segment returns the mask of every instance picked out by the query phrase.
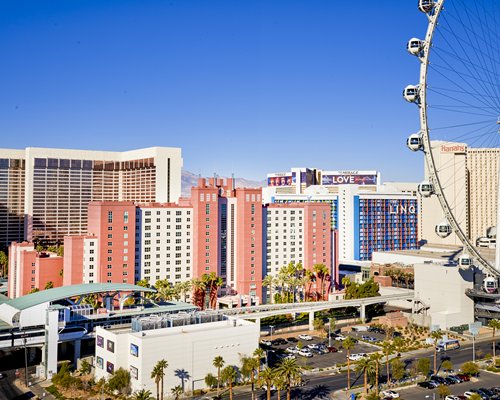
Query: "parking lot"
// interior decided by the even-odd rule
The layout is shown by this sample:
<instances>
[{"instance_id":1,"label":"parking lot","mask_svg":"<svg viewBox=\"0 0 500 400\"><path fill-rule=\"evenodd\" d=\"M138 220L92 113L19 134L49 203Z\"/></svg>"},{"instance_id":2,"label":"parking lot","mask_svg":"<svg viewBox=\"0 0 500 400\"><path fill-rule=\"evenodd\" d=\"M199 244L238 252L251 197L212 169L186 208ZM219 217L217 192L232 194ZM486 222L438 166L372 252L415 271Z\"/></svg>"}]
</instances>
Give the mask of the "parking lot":
<instances>
[{"instance_id":1,"label":"parking lot","mask_svg":"<svg viewBox=\"0 0 500 400\"><path fill-rule=\"evenodd\" d=\"M331 338L331 346L334 347L339 351L323 354L319 354L312 352L313 356L309 358L295 354L295 357L300 365L312 368L323 368L330 367L338 363L347 363L347 355L346 351L342 346L342 341ZM288 342L285 344L274 344L270 346L261 344L262 348L267 351L269 364L272 366L278 362L283 357L289 354L284 351L289 347L296 347L300 341L304 348L311 344L325 343L328 347L328 338L320 338L314 335L310 341L298 339L298 335L284 337L281 335L279 336L284 339L291 338L297 339L297 342ZM359 341L351 351L350 354L364 353L368 354L380 349L377 346ZM355 339L357 339L356 334L348 334ZM267 340L273 340L277 337L272 338L268 337Z\"/></svg>"},{"instance_id":2,"label":"parking lot","mask_svg":"<svg viewBox=\"0 0 500 400\"><path fill-rule=\"evenodd\" d=\"M500 386L500 376L489 372L481 371L481 374L477 382L464 382L457 384L447 386L449 389L452 395L462 396L464 392L471 389L488 388ZM410 387L408 388L396 389L401 398L412 400L417 399L421 400L426 398L431 399L433 398L433 393L435 399L439 399L437 389L427 389L419 387Z\"/></svg>"}]
</instances>

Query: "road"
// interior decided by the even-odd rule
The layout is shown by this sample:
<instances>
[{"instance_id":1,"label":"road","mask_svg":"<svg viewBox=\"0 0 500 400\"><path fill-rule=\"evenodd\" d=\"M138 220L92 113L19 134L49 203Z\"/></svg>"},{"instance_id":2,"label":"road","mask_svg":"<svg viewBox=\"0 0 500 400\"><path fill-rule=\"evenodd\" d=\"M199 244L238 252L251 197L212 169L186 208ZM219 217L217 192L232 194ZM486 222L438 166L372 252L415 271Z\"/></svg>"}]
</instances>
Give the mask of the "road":
<instances>
[{"instance_id":1,"label":"road","mask_svg":"<svg viewBox=\"0 0 500 400\"><path fill-rule=\"evenodd\" d=\"M347 380L347 374L321 373L306 376L307 384L303 387L292 390L292 399L311 400L315 399L328 398L334 392L346 388ZM459 349L446 352L438 355L438 368L443 360L447 357L457 369L463 363L472 360L472 345L468 344ZM431 358L431 366L433 362L433 350L426 350L414 355L403 355L402 360L409 364L416 359L427 357ZM239 400L251 400L250 387L236 388L233 398ZM482 352L482 354L491 353L492 349L491 338L486 341L482 341L476 344L476 352ZM359 385L363 383L363 377L357 374L353 371L351 374L352 385ZM478 386L468 385L466 389L461 389L467 385L464 383L452 387L462 393L470 387L481 387L484 382L479 382ZM415 388L418 393L415 398L421 399L424 395L432 394L432 391L426 391L425 389ZM498 386L500 380L497 375L482 373L486 376L492 375L494 378L485 386L492 386L496 383ZM266 400L266 393L261 389L257 389L258 394L257 399L262 400ZM273 392L272 399L278 399L277 394ZM286 398L286 394L282 393L281 399ZM229 399L229 395L225 395L223 399ZM407 393L412 394L409 388Z\"/></svg>"}]
</instances>

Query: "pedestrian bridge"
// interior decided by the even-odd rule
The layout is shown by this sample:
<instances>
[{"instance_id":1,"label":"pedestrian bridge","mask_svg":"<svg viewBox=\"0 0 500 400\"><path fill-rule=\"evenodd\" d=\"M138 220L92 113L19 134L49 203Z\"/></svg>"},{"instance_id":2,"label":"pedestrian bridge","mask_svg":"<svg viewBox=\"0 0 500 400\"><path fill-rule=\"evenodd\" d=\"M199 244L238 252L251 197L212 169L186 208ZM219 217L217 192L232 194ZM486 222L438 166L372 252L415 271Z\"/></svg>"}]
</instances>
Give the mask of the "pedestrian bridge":
<instances>
[{"instance_id":1,"label":"pedestrian bridge","mask_svg":"<svg viewBox=\"0 0 500 400\"><path fill-rule=\"evenodd\" d=\"M413 290L404 290L399 293L359 299L340 300L313 302L292 303L278 304L268 304L255 306L236 308L232 308L221 310L222 313L229 316L236 316L243 319L255 319L258 323L263 318L279 315L305 313L309 313L309 324L311 330L315 312L339 308L352 307L360 308L360 319L364 321L366 317L366 306L394 301L402 301L406 300L411 302L412 310L415 299L415 295Z\"/></svg>"}]
</instances>

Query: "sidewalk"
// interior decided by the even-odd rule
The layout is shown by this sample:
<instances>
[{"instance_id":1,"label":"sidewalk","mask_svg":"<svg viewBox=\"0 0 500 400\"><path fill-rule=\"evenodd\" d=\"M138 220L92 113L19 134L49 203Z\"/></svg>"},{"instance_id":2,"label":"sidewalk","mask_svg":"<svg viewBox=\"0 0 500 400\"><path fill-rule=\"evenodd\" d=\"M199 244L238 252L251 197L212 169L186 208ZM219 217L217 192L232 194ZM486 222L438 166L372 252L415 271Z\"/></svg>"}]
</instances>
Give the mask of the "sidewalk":
<instances>
[{"instance_id":1,"label":"sidewalk","mask_svg":"<svg viewBox=\"0 0 500 400\"><path fill-rule=\"evenodd\" d=\"M28 389L19 379L15 379L13 383L18 389L24 392L30 392L33 394L32 398L39 399L56 400L56 398L48 392L46 391L46 387L51 386L51 381L44 381L37 383L33 383Z\"/></svg>"}]
</instances>

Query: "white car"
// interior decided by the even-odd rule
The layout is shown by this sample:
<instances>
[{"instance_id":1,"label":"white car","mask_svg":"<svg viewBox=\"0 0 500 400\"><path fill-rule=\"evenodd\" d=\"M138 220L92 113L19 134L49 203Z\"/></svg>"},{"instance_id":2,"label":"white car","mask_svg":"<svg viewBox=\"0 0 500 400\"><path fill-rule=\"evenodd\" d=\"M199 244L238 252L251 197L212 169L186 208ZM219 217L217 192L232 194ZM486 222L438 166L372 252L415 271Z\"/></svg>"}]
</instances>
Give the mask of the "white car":
<instances>
[{"instance_id":1,"label":"white car","mask_svg":"<svg viewBox=\"0 0 500 400\"><path fill-rule=\"evenodd\" d=\"M459 400L461 399L457 396L451 395L449 395L445 397L445 400Z\"/></svg>"},{"instance_id":2,"label":"white car","mask_svg":"<svg viewBox=\"0 0 500 400\"><path fill-rule=\"evenodd\" d=\"M289 347L285 349L285 352L291 354L297 354L299 350L295 347Z\"/></svg>"},{"instance_id":3,"label":"white car","mask_svg":"<svg viewBox=\"0 0 500 400\"><path fill-rule=\"evenodd\" d=\"M309 357L313 357L313 355L310 351L306 349L303 349L299 351L298 354L304 357L311 358Z\"/></svg>"},{"instance_id":4,"label":"white car","mask_svg":"<svg viewBox=\"0 0 500 400\"><path fill-rule=\"evenodd\" d=\"M313 349L319 349L319 345L317 344L308 344L307 347L308 348L312 350Z\"/></svg>"},{"instance_id":5,"label":"white car","mask_svg":"<svg viewBox=\"0 0 500 400\"><path fill-rule=\"evenodd\" d=\"M468 398L475 394L478 394L470 391L466 391L465 393L464 391L464 397Z\"/></svg>"},{"instance_id":6,"label":"white car","mask_svg":"<svg viewBox=\"0 0 500 400\"><path fill-rule=\"evenodd\" d=\"M261 339L261 344L263 344L267 346L272 346L272 344L270 340L263 339L262 341Z\"/></svg>"},{"instance_id":7,"label":"white car","mask_svg":"<svg viewBox=\"0 0 500 400\"><path fill-rule=\"evenodd\" d=\"M299 339L308 341L313 340L312 336L305 334L302 334L298 335L298 337Z\"/></svg>"},{"instance_id":8,"label":"white car","mask_svg":"<svg viewBox=\"0 0 500 400\"><path fill-rule=\"evenodd\" d=\"M359 354L350 354L348 358L349 358L349 360L353 361L357 361L363 358L364 357Z\"/></svg>"},{"instance_id":9,"label":"white car","mask_svg":"<svg viewBox=\"0 0 500 400\"><path fill-rule=\"evenodd\" d=\"M335 339L335 340L339 341L343 341L347 339L347 337L343 335L340 334L336 336Z\"/></svg>"},{"instance_id":10,"label":"white car","mask_svg":"<svg viewBox=\"0 0 500 400\"><path fill-rule=\"evenodd\" d=\"M399 393L396 392L392 390L386 390L381 393L384 398L394 398L392 399L398 398L400 397Z\"/></svg>"}]
</instances>

